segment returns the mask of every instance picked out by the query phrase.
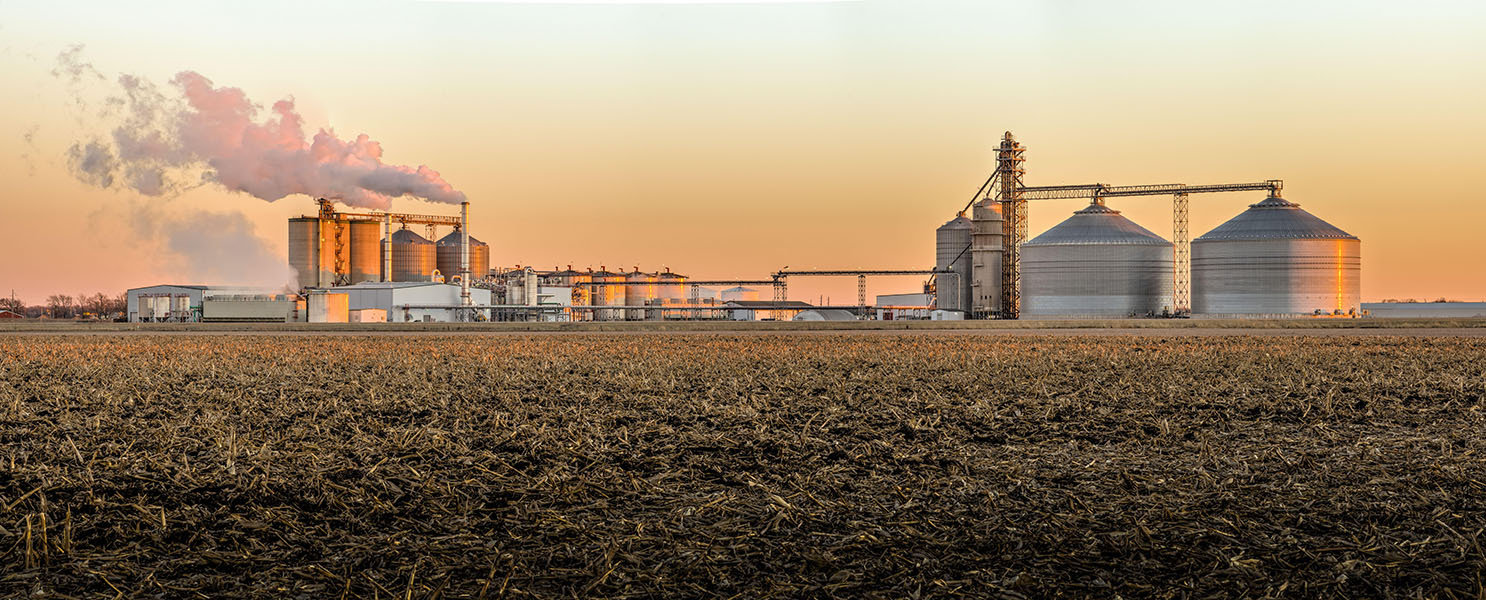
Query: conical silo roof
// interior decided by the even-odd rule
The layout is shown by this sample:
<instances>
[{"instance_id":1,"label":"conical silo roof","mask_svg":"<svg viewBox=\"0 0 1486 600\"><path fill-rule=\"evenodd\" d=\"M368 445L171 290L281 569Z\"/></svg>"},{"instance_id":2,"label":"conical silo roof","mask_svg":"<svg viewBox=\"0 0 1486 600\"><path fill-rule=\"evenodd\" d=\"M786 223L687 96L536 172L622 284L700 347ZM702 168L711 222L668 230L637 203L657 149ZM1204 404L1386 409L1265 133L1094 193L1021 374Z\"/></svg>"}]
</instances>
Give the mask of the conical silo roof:
<instances>
[{"instance_id":1,"label":"conical silo roof","mask_svg":"<svg viewBox=\"0 0 1486 600\"><path fill-rule=\"evenodd\" d=\"M458 230L456 230L443 237L438 240L437 245L445 247L454 246L459 246L461 243L461 237ZM484 245L486 244L471 235L469 240L470 246Z\"/></svg>"},{"instance_id":2,"label":"conical silo roof","mask_svg":"<svg viewBox=\"0 0 1486 600\"><path fill-rule=\"evenodd\" d=\"M1357 239L1356 237L1330 224L1300 208L1298 204L1276 197L1272 197L1252 205L1245 211L1194 240L1198 242L1224 240L1311 239Z\"/></svg>"},{"instance_id":3,"label":"conical silo roof","mask_svg":"<svg viewBox=\"0 0 1486 600\"><path fill-rule=\"evenodd\" d=\"M1098 203L1094 203L1076 212L1064 221L1027 242L1023 246L1078 245L1106 244L1111 245L1170 245L1169 241L1124 217L1117 211Z\"/></svg>"},{"instance_id":4,"label":"conical silo roof","mask_svg":"<svg viewBox=\"0 0 1486 600\"><path fill-rule=\"evenodd\" d=\"M392 233L391 241L395 243L427 244L432 243L422 236L408 229L401 229Z\"/></svg>"},{"instance_id":5,"label":"conical silo roof","mask_svg":"<svg viewBox=\"0 0 1486 600\"><path fill-rule=\"evenodd\" d=\"M942 230L970 229L972 226L972 221L967 217L961 214L950 220L937 229Z\"/></svg>"}]
</instances>

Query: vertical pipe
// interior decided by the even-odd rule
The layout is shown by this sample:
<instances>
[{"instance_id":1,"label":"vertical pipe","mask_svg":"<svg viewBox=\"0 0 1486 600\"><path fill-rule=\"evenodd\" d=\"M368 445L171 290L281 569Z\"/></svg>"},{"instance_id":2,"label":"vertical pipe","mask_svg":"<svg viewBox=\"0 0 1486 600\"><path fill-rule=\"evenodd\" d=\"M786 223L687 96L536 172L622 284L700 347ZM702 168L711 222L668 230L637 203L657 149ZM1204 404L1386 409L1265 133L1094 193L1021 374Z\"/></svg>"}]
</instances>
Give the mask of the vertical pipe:
<instances>
[{"instance_id":1,"label":"vertical pipe","mask_svg":"<svg viewBox=\"0 0 1486 600\"><path fill-rule=\"evenodd\" d=\"M390 214L384 214L384 231L382 243L383 260L381 281L386 282L392 281L392 263L390 239L392 234L391 225L391 218Z\"/></svg>"},{"instance_id":2,"label":"vertical pipe","mask_svg":"<svg viewBox=\"0 0 1486 600\"><path fill-rule=\"evenodd\" d=\"M468 210L469 202L461 202L461 224L460 228L461 236L461 304L468 307L472 304L470 293L469 249Z\"/></svg>"}]
</instances>

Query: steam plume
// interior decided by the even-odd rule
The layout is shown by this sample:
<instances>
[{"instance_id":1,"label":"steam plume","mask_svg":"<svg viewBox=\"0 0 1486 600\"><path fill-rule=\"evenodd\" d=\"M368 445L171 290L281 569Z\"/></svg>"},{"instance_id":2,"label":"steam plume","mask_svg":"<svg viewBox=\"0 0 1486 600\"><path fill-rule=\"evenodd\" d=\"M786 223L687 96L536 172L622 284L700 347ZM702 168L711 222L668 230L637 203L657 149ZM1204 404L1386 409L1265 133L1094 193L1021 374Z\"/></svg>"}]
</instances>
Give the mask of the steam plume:
<instances>
[{"instance_id":1,"label":"steam plume","mask_svg":"<svg viewBox=\"0 0 1486 600\"><path fill-rule=\"evenodd\" d=\"M119 119L109 138L75 143L68 152L68 167L79 180L104 188L119 186L150 196L172 195L189 186L212 183L271 202L295 194L334 199L352 206L386 209L394 197L410 196L443 203L460 203L467 197L426 166L413 167L383 163L381 145L364 134L345 141L326 128L306 138L303 118L296 112L293 98L276 101L260 121L261 107L251 101L241 89L215 86L209 79L193 71L182 71L171 80L172 93L163 92L149 80L125 74L117 78L118 94L108 99L106 116L116 111ZM74 81L93 71L79 62L76 51L60 55L57 75Z\"/></svg>"}]
</instances>

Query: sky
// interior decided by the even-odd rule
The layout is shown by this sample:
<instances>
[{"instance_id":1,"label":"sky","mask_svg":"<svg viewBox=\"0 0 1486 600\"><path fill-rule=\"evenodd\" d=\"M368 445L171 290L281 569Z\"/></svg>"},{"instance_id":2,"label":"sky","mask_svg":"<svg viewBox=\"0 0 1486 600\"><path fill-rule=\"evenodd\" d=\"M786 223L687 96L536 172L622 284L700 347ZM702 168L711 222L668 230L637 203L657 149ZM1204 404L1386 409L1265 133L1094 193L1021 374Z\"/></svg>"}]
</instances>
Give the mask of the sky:
<instances>
[{"instance_id":1,"label":"sky","mask_svg":"<svg viewBox=\"0 0 1486 600\"><path fill-rule=\"evenodd\" d=\"M935 228L954 216L994 167L994 146L1009 129L1028 147L1026 184L1187 184L1284 180L1286 198L1363 240L1363 301L1397 298L1486 300L1486 189L1479 181L1486 150L1486 4L1475 2L1152 2L939 0L767 3L327 1L323 2L0 2L0 253L0 291L39 304L48 294L111 291L160 283L268 283L285 280L286 218L314 212L311 198L296 193L271 202L200 180L156 197L80 179L69 149L110 135L107 97L118 94L120 74L138 77L169 93L176 74L192 70L219 86L239 88L268 115L272 104L291 97L309 135L324 127L342 139L368 134L389 165L427 166L469 199L473 235L491 244L491 264L660 269L706 278L764 278L776 269L899 269L932 267ZM1192 197L1193 238L1264 198L1256 192ZM1148 229L1171 236L1170 201L1158 197L1110 200L1109 204ZM792 299L854 304L855 280L792 280ZM1034 237L1084 205L1079 200L1033 202L1029 212ZM395 211L455 215L458 206L398 198ZM917 278L869 280L871 294L917 291ZM59 56L70 51L81 77L59 70Z\"/></svg>"}]
</instances>

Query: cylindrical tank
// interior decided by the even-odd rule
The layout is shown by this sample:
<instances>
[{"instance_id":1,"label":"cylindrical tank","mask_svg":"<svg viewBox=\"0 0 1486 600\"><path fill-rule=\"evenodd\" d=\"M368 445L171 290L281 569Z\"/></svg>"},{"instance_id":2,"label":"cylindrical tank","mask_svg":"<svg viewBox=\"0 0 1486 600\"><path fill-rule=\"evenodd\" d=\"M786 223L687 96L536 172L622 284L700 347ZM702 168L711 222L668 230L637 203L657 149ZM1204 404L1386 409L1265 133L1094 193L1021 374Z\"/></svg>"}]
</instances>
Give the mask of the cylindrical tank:
<instances>
[{"instance_id":1,"label":"cylindrical tank","mask_svg":"<svg viewBox=\"0 0 1486 600\"><path fill-rule=\"evenodd\" d=\"M593 306L623 306L625 303L624 286L616 285L601 285L606 283L624 282L624 274L611 272L601 266L601 270L592 274L592 283L600 285L591 285L590 301ZM622 320L624 310L595 310L595 319L607 321L616 320Z\"/></svg>"},{"instance_id":2,"label":"cylindrical tank","mask_svg":"<svg viewBox=\"0 0 1486 600\"><path fill-rule=\"evenodd\" d=\"M1024 316L1089 316L1120 317L1156 314L1169 310L1173 288L1173 244L1097 201L1021 246L1023 312Z\"/></svg>"},{"instance_id":3,"label":"cylindrical tank","mask_svg":"<svg viewBox=\"0 0 1486 600\"><path fill-rule=\"evenodd\" d=\"M154 321L165 321L169 319L170 315L170 296L167 294L161 294L150 297L150 313Z\"/></svg>"},{"instance_id":4,"label":"cylindrical tank","mask_svg":"<svg viewBox=\"0 0 1486 600\"><path fill-rule=\"evenodd\" d=\"M296 273L298 287L301 289L319 286L319 255L320 223L318 218L299 217L288 219L288 243L289 265Z\"/></svg>"},{"instance_id":5,"label":"cylindrical tank","mask_svg":"<svg viewBox=\"0 0 1486 600\"><path fill-rule=\"evenodd\" d=\"M648 315L646 309L634 307L644 307L657 298L657 276L653 274L640 272L637 266L634 271L626 275L626 280L629 285L624 286L626 305L633 308L627 309L625 320L645 320Z\"/></svg>"},{"instance_id":6,"label":"cylindrical tank","mask_svg":"<svg viewBox=\"0 0 1486 600\"><path fill-rule=\"evenodd\" d=\"M170 299L171 302L170 307L171 315L174 320L185 321L189 320L191 310L190 303L191 298L186 295L177 295Z\"/></svg>"},{"instance_id":7,"label":"cylindrical tank","mask_svg":"<svg viewBox=\"0 0 1486 600\"><path fill-rule=\"evenodd\" d=\"M662 306L685 304L686 300L685 284L686 278L679 274L671 272L669 268L657 274L657 294L659 302ZM667 312L663 311L658 317L662 319L685 317L688 313L673 311Z\"/></svg>"},{"instance_id":8,"label":"cylindrical tank","mask_svg":"<svg viewBox=\"0 0 1486 600\"><path fill-rule=\"evenodd\" d=\"M971 243L972 243L972 221L961 214L936 229L936 270L951 269L950 273L939 273L935 276L936 286L936 303L938 308L943 310L966 311L970 308L973 292Z\"/></svg>"},{"instance_id":9,"label":"cylindrical tank","mask_svg":"<svg viewBox=\"0 0 1486 600\"><path fill-rule=\"evenodd\" d=\"M444 277L446 281L454 281L456 276L461 273L461 234L456 230L438 240L436 252L436 267ZM470 235L469 242L469 267L472 281L480 281L489 271L489 246Z\"/></svg>"},{"instance_id":10,"label":"cylindrical tank","mask_svg":"<svg viewBox=\"0 0 1486 600\"><path fill-rule=\"evenodd\" d=\"M350 264L349 280L351 284L380 281L381 275L381 233L382 223L370 220L354 220L349 222L350 234L350 246L349 250Z\"/></svg>"},{"instance_id":11,"label":"cylindrical tank","mask_svg":"<svg viewBox=\"0 0 1486 600\"><path fill-rule=\"evenodd\" d=\"M1299 208L1298 204L1272 196L1199 237L1192 242L1193 312L1201 314L1317 314L1353 314L1360 309L1360 239Z\"/></svg>"},{"instance_id":12,"label":"cylindrical tank","mask_svg":"<svg viewBox=\"0 0 1486 600\"><path fill-rule=\"evenodd\" d=\"M1003 251L1004 239L1002 208L999 202L989 198L975 204L972 211L972 314L983 317L1001 312Z\"/></svg>"},{"instance_id":13,"label":"cylindrical tank","mask_svg":"<svg viewBox=\"0 0 1486 600\"><path fill-rule=\"evenodd\" d=\"M539 299L540 284L538 275L532 268L528 267L524 269L522 279L523 282L524 304L528 306L537 306Z\"/></svg>"},{"instance_id":14,"label":"cylindrical tank","mask_svg":"<svg viewBox=\"0 0 1486 600\"><path fill-rule=\"evenodd\" d=\"M435 248L432 242L408 229L402 229L393 233L390 244L392 263L392 281L431 281L436 265Z\"/></svg>"}]
</instances>

